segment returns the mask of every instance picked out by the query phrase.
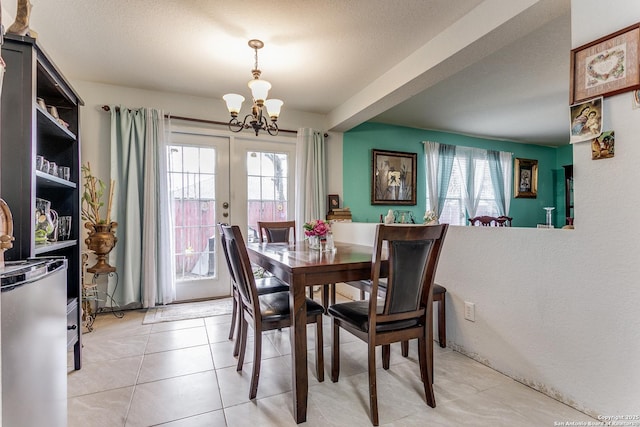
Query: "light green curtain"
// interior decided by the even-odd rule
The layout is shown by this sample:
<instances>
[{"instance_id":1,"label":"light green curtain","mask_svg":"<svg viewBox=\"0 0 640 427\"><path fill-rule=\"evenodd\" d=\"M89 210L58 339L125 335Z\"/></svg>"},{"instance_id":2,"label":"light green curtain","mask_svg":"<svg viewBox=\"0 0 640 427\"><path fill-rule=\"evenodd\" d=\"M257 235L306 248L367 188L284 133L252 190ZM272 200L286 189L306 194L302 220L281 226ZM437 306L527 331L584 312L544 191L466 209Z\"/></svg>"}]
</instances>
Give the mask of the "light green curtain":
<instances>
[{"instance_id":1,"label":"light green curtain","mask_svg":"<svg viewBox=\"0 0 640 427\"><path fill-rule=\"evenodd\" d=\"M512 186L511 176L512 174L512 153L489 150L487 154L488 161L492 184L496 200L498 211L500 215L509 215Z\"/></svg>"},{"instance_id":2,"label":"light green curtain","mask_svg":"<svg viewBox=\"0 0 640 427\"><path fill-rule=\"evenodd\" d=\"M297 235L301 237L302 225L307 221L315 219L324 219L327 213L326 166L326 152L324 135L320 132L309 128L299 128L297 136L297 144L296 205L296 217Z\"/></svg>"},{"instance_id":3,"label":"light green curtain","mask_svg":"<svg viewBox=\"0 0 640 427\"><path fill-rule=\"evenodd\" d=\"M455 158L461 173L464 178L461 183L462 196L466 211L469 219L475 217L479 203L480 193L482 189L482 185L485 180L485 169L478 167L478 163L486 159L487 155L487 151L482 149L467 147L456 146L455 154Z\"/></svg>"},{"instance_id":4,"label":"light green curtain","mask_svg":"<svg viewBox=\"0 0 640 427\"><path fill-rule=\"evenodd\" d=\"M444 207L455 156L456 147L452 145L441 144L424 140L425 168L427 187L427 197L430 210L436 213L439 218Z\"/></svg>"},{"instance_id":5,"label":"light green curtain","mask_svg":"<svg viewBox=\"0 0 640 427\"><path fill-rule=\"evenodd\" d=\"M118 224L117 235L119 240L113 252L119 280L117 289L111 289L115 284L110 280L109 286L116 302L122 306L138 302L144 307L153 307L158 303L167 304L175 299L174 276L173 272L171 220L166 167L166 136L163 111L145 108L133 109L111 106L111 178L117 182L113 205L113 211Z\"/></svg>"},{"instance_id":6,"label":"light green curtain","mask_svg":"<svg viewBox=\"0 0 640 427\"><path fill-rule=\"evenodd\" d=\"M439 148L438 167L438 178L437 182L438 194L438 218L441 214L446 200L455 157L456 149L455 145L440 144Z\"/></svg>"}]
</instances>

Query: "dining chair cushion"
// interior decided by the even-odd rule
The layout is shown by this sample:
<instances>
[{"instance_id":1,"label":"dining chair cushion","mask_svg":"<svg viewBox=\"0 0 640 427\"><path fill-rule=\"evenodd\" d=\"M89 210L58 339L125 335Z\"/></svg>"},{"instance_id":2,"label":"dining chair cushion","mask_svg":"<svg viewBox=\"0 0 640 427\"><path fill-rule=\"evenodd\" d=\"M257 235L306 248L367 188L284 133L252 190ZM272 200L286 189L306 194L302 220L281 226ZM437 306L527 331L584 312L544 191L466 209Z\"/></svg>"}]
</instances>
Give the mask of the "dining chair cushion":
<instances>
[{"instance_id":1,"label":"dining chair cushion","mask_svg":"<svg viewBox=\"0 0 640 427\"><path fill-rule=\"evenodd\" d=\"M256 285L257 291L259 295L263 295L269 293L279 292L284 291L289 291L289 287L286 283L275 277L265 277L263 278L256 279Z\"/></svg>"},{"instance_id":2,"label":"dining chair cushion","mask_svg":"<svg viewBox=\"0 0 640 427\"><path fill-rule=\"evenodd\" d=\"M369 301L364 300L362 301L357 301L335 304L329 307L328 312L332 316L340 320L351 324L363 332L369 332ZM415 319L410 319L377 324L376 332L384 332L403 329L416 326L419 322ZM382 313L383 309L383 301L379 301L377 307L377 313Z\"/></svg>"},{"instance_id":3,"label":"dining chair cushion","mask_svg":"<svg viewBox=\"0 0 640 427\"><path fill-rule=\"evenodd\" d=\"M263 321L269 322L282 320L290 317L289 291L285 292L281 292L271 293L259 296L260 309ZM310 299L306 298L307 317L314 317L323 314L324 310L323 306Z\"/></svg>"}]
</instances>

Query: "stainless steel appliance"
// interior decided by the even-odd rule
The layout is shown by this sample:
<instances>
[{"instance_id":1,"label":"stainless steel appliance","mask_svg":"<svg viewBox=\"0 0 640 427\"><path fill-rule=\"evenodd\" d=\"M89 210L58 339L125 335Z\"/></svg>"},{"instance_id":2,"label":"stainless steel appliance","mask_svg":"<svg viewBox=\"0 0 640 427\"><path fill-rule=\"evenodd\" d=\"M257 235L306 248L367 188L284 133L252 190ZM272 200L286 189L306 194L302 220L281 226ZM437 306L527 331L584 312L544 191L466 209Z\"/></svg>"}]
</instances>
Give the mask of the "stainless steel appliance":
<instances>
[{"instance_id":1,"label":"stainless steel appliance","mask_svg":"<svg viewBox=\"0 0 640 427\"><path fill-rule=\"evenodd\" d=\"M25 427L38 426L65 427L67 423L67 367L66 352L67 332L66 305L67 261L63 258L39 258L7 263L0 271L2 382L2 425L9 427Z\"/></svg>"}]
</instances>

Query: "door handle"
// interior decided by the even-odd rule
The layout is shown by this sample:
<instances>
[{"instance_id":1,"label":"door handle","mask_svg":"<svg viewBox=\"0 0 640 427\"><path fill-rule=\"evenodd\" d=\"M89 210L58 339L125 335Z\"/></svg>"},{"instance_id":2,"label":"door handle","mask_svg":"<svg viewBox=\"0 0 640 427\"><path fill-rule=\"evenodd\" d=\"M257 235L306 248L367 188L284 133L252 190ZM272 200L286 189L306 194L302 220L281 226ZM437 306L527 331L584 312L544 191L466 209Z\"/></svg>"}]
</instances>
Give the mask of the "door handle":
<instances>
[{"instance_id":1,"label":"door handle","mask_svg":"<svg viewBox=\"0 0 640 427\"><path fill-rule=\"evenodd\" d=\"M229 208L229 204L228 202L224 202L222 205L222 206L224 209L228 209Z\"/></svg>"},{"instance_id":2,"label":"door handle","mask_svg":"<svg viewBox=\"0 0 640 427\"><path fill-rule=\"evenodd\" d=\"M224 216L222 217L226 217L225 218L229 216L229 213L228 212L224 212L222 215Z\"/></svg>"}]
</instances>

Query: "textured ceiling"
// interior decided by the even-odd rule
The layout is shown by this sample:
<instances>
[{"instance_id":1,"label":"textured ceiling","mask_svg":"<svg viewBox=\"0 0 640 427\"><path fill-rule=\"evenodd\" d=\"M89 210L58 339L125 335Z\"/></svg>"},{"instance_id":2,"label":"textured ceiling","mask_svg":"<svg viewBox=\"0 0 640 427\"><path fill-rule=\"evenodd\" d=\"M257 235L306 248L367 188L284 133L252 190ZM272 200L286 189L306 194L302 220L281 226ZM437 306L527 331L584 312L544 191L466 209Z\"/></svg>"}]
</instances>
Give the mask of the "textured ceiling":
<instances>
[{"instance_id":1,"label":"textured ceiling","mask_svg":"<svg viewBox=\"0 0 640 427\"><path fill-rule=\"evenodd\" d=\"M569 114L568 104L569 87L570 18L567 14L553 20L529 35L516 41L452 76L435 86L377 116L374 121L398 124L413 127L459 132L471 135L489 136L544 145L560 145L568 143Z\"/></svg>"},{"instance_id":2,"label":"textured ceiling","mask_svg":"<svg viewBox=\"0 0 640 427\"><path fill-rule=\"evenodd\" d=\"M254 52L246 44L250 38L259 38L266 43L259 56L262 77L274 84L270 96L285 99L285 108L321 114L329 114L482 3L482 0L329 0L321 1L279 0L268 2L233 2L218 0L32 0L31 24L45 49L69 78L124 86L218 98L230 90L239 91L250 78ZM560 19L543 18L553 22L487 57L378 116L376 120L424 128L441 129L476 135L541 143L566 140L566 108L568 89L569 14ZM15 15L15 1L5 1L3 7L11 18ZM540 0L550 4L568 4L569 0ZM498 5L501 0L486 0Z\"/></svg>"}]
</instances>

